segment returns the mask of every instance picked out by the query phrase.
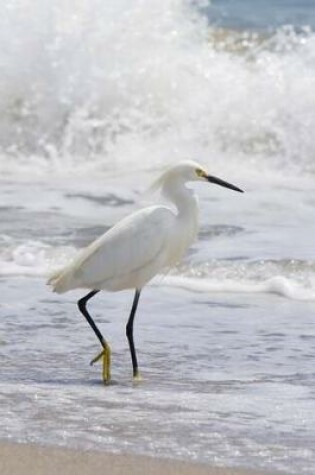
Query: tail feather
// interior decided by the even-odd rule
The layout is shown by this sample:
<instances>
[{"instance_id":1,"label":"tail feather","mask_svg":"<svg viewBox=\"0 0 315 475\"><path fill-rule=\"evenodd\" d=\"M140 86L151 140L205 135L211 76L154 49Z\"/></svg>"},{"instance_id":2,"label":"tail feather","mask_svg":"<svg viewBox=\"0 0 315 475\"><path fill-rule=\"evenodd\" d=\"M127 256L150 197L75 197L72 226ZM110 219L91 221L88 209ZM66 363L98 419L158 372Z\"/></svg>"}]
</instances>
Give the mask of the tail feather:
<instances>
[{"instance_id":1,"label":"tail feather","mask_svg":"<svg viewBox=\"0 0 315 475\"><path fill-rule=\"evenodd\" d=\"M53 289L53 292L59 293L63 293L72 288L72 285L70 284L71 278L71 273L67 267L55 271L50 275L47 281L47 285L51 285Z\"/></svg>"}]
</instances>

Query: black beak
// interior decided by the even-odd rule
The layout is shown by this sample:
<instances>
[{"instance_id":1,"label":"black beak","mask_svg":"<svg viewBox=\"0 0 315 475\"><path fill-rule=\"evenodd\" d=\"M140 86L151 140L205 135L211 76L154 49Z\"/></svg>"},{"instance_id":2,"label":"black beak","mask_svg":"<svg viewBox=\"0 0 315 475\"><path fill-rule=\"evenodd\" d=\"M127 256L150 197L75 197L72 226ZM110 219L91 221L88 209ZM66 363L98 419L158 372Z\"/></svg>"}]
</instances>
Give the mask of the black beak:
<instances>
[{"instance_id":1,"label":"black beak","mask_svg":"<svg viewBox=\"0 0 315 475\"><path fill-rule=\"evenodd\" d=\"M205 178L211 183L213 183L229 189L243 193L243 190L219 178L209 175Z\"/></svg>"}]
</instances>

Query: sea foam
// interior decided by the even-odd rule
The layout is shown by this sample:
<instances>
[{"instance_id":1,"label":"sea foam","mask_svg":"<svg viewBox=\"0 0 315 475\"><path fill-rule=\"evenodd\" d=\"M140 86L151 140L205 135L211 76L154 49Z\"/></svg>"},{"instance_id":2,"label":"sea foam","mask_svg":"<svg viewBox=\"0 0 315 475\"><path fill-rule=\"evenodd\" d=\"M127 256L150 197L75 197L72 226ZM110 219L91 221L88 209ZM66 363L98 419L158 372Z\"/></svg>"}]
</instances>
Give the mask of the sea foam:
<instances>
[{"instance_id":1,"label":"sea foam","mask_svg":"<svg viewBox=\"0 0 315 475\"><path fill-rule=\"evenodd\" d=\"M159 285L182 288L194 292L206 293L210 295L214 293L246 293L250 294L261 293L273 294L293 300L310 301L315 301L315 288L303 288L302 286L291 280L282 276L275 276L266 280L255 282L251 281L215 280L190 278L179 276L168 276L159 282Z\"/></svg>"},{"instance_id":2,"label":"sea foam","mask_svg":"<svg viewBox=\"0 0 315 475\"><path fill-rule=\"evenodd\" d=\"M3 173L30 172L93 172L111 169L150 168L168 164L183 158L197 158L212 167L229 168L243 172L281 171L285 165L288 173L314 173L315 83L315 37L312 31L305 29L297 33L293 28L285 27L272 34L250 34L246 32L218 31L198 9L198 2L180 0L150 1L102 0L74 1L67 5L62 1L18 0L5 4L0 20L1 51L0 56L0 169Z\"/></svg>"}]
</instances>

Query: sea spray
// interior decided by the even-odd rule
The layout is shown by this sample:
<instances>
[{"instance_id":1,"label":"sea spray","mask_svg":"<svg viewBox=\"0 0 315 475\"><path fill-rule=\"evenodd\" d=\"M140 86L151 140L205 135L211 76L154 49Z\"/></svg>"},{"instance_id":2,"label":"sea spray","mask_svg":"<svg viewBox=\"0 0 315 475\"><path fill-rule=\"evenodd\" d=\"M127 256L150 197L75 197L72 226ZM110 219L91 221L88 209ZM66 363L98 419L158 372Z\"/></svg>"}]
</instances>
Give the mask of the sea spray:
<instances>
[{"instance_id":1,"label":"sea spray","mask_svg":"<svg viewBox=\"0 0 315 475\"><path fill-rule=\"evenodd\" d=\"M18 0L5 5L0 21L1 42L0 57L0 171L8 173L41 171L84 170L89 173L128 168L140 169L166 165L182 158L197 158L209 165L254 172L282 170L285 165L287 173L314 173L315 83L315 37L311 30L296 31L288 26L268 35L243 33L226 30L222 35L208 20L198 3L181 0L151 1L73 1L70 6L60 1Z\"/></svg>"}]
</instances>

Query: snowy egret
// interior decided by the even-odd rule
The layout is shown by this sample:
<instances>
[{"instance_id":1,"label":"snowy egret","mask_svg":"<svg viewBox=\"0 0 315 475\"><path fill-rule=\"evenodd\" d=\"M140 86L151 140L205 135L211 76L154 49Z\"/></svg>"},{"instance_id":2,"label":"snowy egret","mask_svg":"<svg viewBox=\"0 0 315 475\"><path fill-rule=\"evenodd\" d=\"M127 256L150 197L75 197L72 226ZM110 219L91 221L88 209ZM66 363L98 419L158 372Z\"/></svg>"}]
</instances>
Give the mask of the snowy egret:
<instances>
[{"instance_id":1,"label":"snowy egret","mask_svg":"<svg viewBox=\"0 0 315 475\"><path fill-rule=\"evenodd\" d=\"M126 217L81 251L73 261L51 276L48 283L52 285L55 292L60 293L79 288L89 289L91 291L78 301L79 310L85 317L101 344L103 350L91 362L91 364L103 358L103 380L107 383L110 379L111 357L110 347L87 310L86 303L101 290L118 291L125 289L134 289L135 293L132 308L126 327L126 333L130 349L134 379L140 379L136 352L133 336L134 320L142 288L158 273L178 263L196 237L198 229L198 207L197 200L192 190L186 187L186 182L207 181L239 192L243 191L235 186L207 173L198 163L189 161L179 163L162 174L153 185L152 189L160 189L163 195L175 206L174 210L166 206L158 205L147 207Z\"/></svg>"}]
</instances>

